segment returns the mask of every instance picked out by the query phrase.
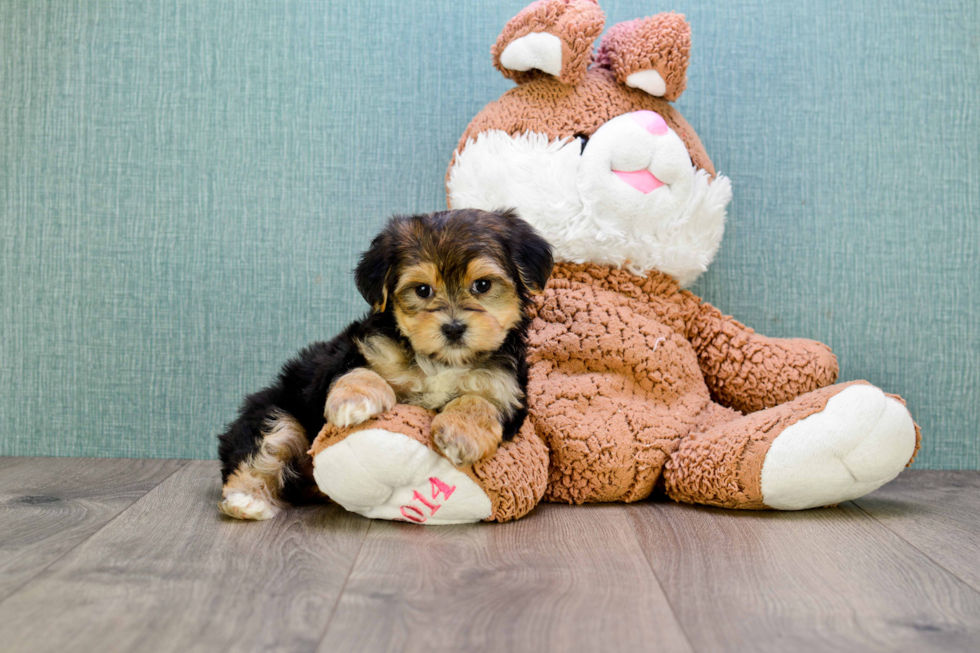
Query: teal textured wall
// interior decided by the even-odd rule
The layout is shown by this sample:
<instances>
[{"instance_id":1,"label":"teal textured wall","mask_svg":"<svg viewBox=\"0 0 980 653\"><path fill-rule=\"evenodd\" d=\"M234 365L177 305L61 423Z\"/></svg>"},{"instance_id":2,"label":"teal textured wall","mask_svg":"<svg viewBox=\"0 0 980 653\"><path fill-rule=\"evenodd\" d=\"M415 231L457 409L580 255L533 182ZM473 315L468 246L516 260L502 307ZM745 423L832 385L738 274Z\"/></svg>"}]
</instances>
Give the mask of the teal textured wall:
<instances>
[{"instance_id":1,"label":"teal textured wall","mask_svg":"<svg viewBox=\"0 0 980 653\"><path fill-rule=\"evenodd\" d=\"M444 169L461 131L480 108L512 85L492 69L488 50L501 27L525 2L381 1L348 2L0 1L0 454L211 457L216 433L232 416L242 395L267 381L287 356L312 339L327 338L365 308L347 276L356 256L389 213L442 209ZM694 291L763 333L823 339L839 354L843 379L863 378L905 396L925 435L919 467L980 469L980 7L976 1L606 1L607 24L675 8L688 16L694 31L690 83L678 106L700 134L718 169L731 177L735 194L721 255Z\"/></svg>"}]
</instances>

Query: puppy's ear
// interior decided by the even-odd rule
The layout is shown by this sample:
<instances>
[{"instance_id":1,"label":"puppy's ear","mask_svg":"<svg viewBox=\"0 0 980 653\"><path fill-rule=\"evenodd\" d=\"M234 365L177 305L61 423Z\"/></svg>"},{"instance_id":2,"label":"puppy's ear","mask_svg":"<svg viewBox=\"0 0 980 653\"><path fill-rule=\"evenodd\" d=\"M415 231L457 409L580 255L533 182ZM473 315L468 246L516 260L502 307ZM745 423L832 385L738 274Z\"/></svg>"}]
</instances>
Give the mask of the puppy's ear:
<instances>
[{"instance_id":1,"label":"puppy's ear","mask_svg":"<svg viewBox=\"0 0 980 653\"><path fill-rule=\"evenodd\" d=\"M517 267L521 282L533 295L542 292L552 272L554 264L552 249L549 243L529 224L519 217L513 209L502 212L501 216L508 224L509 251Z\"/></svg>"},{"instance_id":2,"label":"puppy's ear","mask_svg":"<svg viewBox=\"0 0 980 653\"><path fill-rule=\"evenodd\" d=\"M395 245L391 232L393 219L383 232L374 238L368 250L362 254L354 273L356 286L359 292L372 307L374 311L379 313L384 312L387 304L388 294L388 286L391 268L394 263Z\"/></svg>"}]
</instances>

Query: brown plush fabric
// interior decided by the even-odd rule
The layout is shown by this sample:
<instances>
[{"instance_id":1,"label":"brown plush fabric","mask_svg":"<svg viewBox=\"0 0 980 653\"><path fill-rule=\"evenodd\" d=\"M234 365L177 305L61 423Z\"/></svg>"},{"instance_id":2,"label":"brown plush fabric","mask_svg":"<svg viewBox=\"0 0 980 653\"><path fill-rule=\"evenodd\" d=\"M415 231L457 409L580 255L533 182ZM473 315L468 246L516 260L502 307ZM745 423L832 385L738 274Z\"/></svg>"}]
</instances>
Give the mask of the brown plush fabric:
<instances>
[{"instance_id":1,"label":"brown plush fabric","mask_svg":"<svg viewBox=\"0 0 980 653\"><path fill-rule=\"evenodd\" d=\"M436 412L417 406L399 404L376 419L369 420L356 426L344 429L330 424L325 424L311 446L309 453L313 458L324 449L342 440L352 433L369 429L383 429L391 432L403 434L422 443L428 447L432 447L431 430L431 421Z\"/></svg>"},{"instance_id":2,"label":"brown plush fabric","mask_svg":"<svg viewBox=\"0 0 980 653\"><path fill-rule=\"evenodd\" d=\"M628 76L641 70L655 69L665 82L666 88L664 99L672 101L680 97L686 86L687 79L686 74L689 58L691 42L690 28L682 15L671 12L614 25L604 37L596 54L597 65L612 69L619 83L625 83Z\"/></svg>"},{"instance_id":3,"label":"brown plush fabric","mask_svg":"<svg viewBox=\"0 0 980 653\"><path fill-rule=\"evenodd\" d=\"M717 402L741 412L751 412L784 403L810 391L832 384L839 374L836 358L825 344L805 339L781 339L762 336L680 287L670 276L654 272L645 277L638 277L624 270L595 265L562 263L557 266L552 283L554 287L569 287L563 279L576 283L588 283L632 299L632 308L669 326L690 342L697 354L699 366L712 397Z\"/></svg>"},{"instance_id":4,"label":"brown plush fabric","mask_svg":"<svg viewBox=\"0 0 980 653\"><path fill-rule=\"evenodd\" d=\"M694 434L683 442L666 467L664 475L668 496L677 501L710 505L727 508L760 509L765 508L761 491L761 471L765 456L774 439L788 427L802 419L823 410L830 398L849 386L867 383L862 380L823 388L771 409L751 414Z\"/></svg>"},{"instance_id":5,"label":"brown plush fabric","mask_svg":"<svg viewBox=\"0 0 980 653\"><path fill-rule=\"evenodd\" d=\"M605 15L595 0L538 0L524 9L509 21L491 49L494 66L506 77L522 84L548 75L538 70L515 71L504 68L500 63L500 56L511 42L533 32L549 33L559 38L562 45L561 75L557 78L561 84L572 85L578 83L585 75L592 60L593 43L603 31Z\"/></svg>"},{"instance_id":6,"label":"brown plush fabric","mask_svg":"<svg viewBox=\"0 0 980 653\"><path fill-rule=\"evenodd\" d=\"M514 439L501 445L494 456L475 463L467 473L481 485L491 499L492 513L486 521L509 521L523 516L532 510L543 498L548 483L549 457L548 448L535 431L533 421L529 418Z\"/></svg>"},{"instance_id":7,"label":"brown plush fabric","mask_svg":"<svg viewBox=\"0 0 980 653\"><path fill-rule=\"evenodd\" d=\"M706 303L701 303L692 324L691 341L697 351L706 382L718 402L744 412L751 412L779 405L803 394L834 383L838 375L837 358L825 344L805 339L781 339L762 336Z\"/></svg>"},{"instance_id":8,"label":"brown plush fabric","mask_svg":"<svg viewBox=\"0 0 980 653\"><path fill-rule=\"evenodd\" d=\"M538 432L551 449L552 463L546 500L573 503L592 501L634 501L648 496L679 440L697 427L700 415L711 402L693 349L680 333L633 308L636 301L601 286L573 281L562 283L565 266L559 266L556 280L545 291L531 326L529 345L529 402Z\"/></svg>"}]
</instances>

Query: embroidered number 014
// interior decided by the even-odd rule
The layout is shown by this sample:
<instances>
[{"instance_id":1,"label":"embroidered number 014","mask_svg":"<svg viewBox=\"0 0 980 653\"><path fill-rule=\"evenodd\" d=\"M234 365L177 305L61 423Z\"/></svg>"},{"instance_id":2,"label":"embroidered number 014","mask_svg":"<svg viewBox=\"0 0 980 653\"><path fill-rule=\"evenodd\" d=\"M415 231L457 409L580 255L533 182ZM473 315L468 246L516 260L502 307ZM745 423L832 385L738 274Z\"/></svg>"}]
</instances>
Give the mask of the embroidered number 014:
<instances>
[{"instance_id":1,"label":"embroidered number 014","mask_svg":"<svg viewBox=\"0 0 980 653\"><path fill-rule=\"evenodd\" d=\"M430 477L431 498L427 499L415 489L413 497L409 504L401 507L401 514L405 519L415 523L423 523L443 506L439 499L442 494L443 501L448 500L455 490L457 486L451 486L436 477ZM426 512L416 502L428 509Z\"/></svg>"}]
</instances>

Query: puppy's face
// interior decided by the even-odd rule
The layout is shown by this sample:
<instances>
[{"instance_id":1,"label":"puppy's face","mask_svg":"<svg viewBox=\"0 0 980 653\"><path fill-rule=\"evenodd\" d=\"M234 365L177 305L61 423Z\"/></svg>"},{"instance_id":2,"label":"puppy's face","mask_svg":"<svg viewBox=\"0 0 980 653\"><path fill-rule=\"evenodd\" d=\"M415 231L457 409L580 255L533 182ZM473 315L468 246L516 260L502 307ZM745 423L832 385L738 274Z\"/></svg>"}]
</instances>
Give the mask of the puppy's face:
<instances>
[{"instance_id":1,"label":"puppy's face","mask_svg":"<svg viewBox=\"0 0 980 653\"><path fill-rule=\"evenodd\" d=\"M393 219L362 259L357 272L358 286L377 311L391 310L399 329L417 352L451 365L464 365L482 354L499 350L510 331L521 323L531 294L541 290L550 275L552 264L550 247L525 223L511 213L494 213L472 210L463 210ZM370 283L371 274L381 280L379 288Z\"/></svg>"},{"instance_id":2,"label":"puppy's face","mask_svg":"<svg viewBox=\"0 0 980 653\"><path fill-rule=\"evenodd\" d=\"M508 334L522 319L522 305L515 286L516 282L495 259L491 252L477 253L456 261L422 260L410 263L399 270L394 295L394 315L400 330L411 342L416 351L451 364L463 364L479 353L497 351Z\"/></svg>"}]
</instances>

